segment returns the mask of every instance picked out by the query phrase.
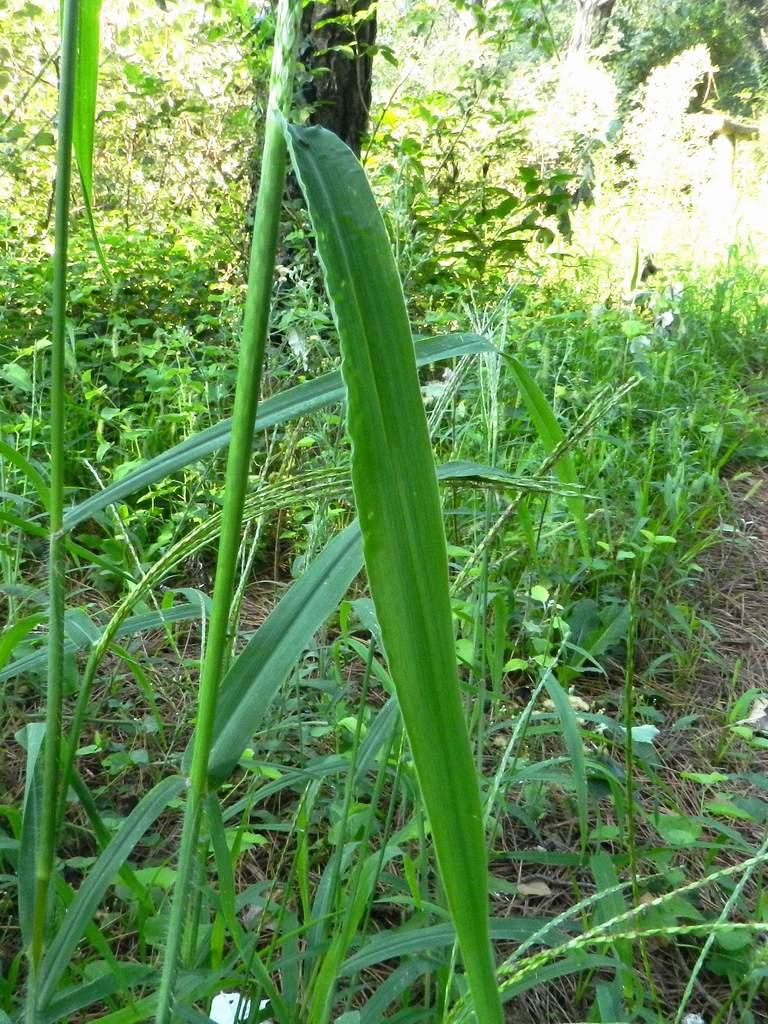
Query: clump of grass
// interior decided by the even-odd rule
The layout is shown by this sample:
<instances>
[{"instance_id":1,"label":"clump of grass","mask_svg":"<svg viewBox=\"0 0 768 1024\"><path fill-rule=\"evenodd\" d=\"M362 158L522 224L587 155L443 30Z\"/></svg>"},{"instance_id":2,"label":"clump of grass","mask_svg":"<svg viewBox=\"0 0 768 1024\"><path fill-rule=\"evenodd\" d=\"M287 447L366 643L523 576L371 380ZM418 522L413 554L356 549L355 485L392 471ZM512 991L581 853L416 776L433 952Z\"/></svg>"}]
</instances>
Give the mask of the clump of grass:
<instances>
[{"instance_id":1,"label":"clump of grass","mask_svg":"<svg viewBox=\"0 0 768 1024\"><path fill-rule=\"evenodd\" d=\"M12 809L3 811L15 832L3 848L18 873L22 930L30 953L29 1021L71 1019L102 1004L101 1021L190 1018L231 977L268 998L276 1022L326 1024L337 1012L374 1024L392 1008L412 1020L502 1020L499 1002L561 976L582 975L579 991L596 1000L588 1016L659 1015L651 939L708 936L692 966L677 1017L723 941L745 941L764 925L729 918L750 913L753 878L765 859L743 823L757 806L709 800L700 814L679 812L654 732L671 721L661 702L693 673L696 621L685 596L724 507L720 474L729 461L765 451L758 390L747 382L764 361L749 335L766 325L750 269L733 255L722 276L673 295L659 287L646 310L593 304L597 297L537 281L477 315L492 342L464 334L413 345L392 254L362 171L342 145L326 134L284 125L296 4L282 3L260 204L234 416L145 464L63 515L61 336L66 292L66 206L58 191L51 484L31 461L3 448L5 474L18 474L52 513L49 707L34 913L27 855L35 840L39 791L34 772L43 730L27 729L28 786L21 830ZM353 489L359 516L311 558L238 656L229 663L238 602L248 571L237 567L244 522L324 499L329 487L341 522L351 517L347 474L329 431L315 471L247 495L253 433L347 396ZM63 619L63 554L89 558L76 531L93 515L205 455L229 446L225 508L143 568L111 615ZM289 389L257 407L287 133L305 191L344 354L341 372ZM166 774L178 737L162 712L187 700L183 685L156 674L120 638L160 625L180 658L172 623L200 617L192 591L177 605L171 592L150 612L142 603L191 556L219 540L213 611L206 630L195 738L181 765L190 778ZM47 894L70 783L89 821L98 853L77 890ZM146 839L166 843L157 820L185 792L185 822L177 871L127 863ZM33 673L39 659L33 614L3 634L3 679ZM64 653L90 646L67 744L60 754ZM711 921L677 923L692 891L741 875ZM542 924L516 908L546 894L555 873L577 899ZM106 687L114 733L80 746L96 682ZM448 378L429 384L437 398L426 424L416 366L456 355L462 359ZM99 808L120 783L133 790L160 777L117 828ZM686 873L722 849L741 863L686 878ZM342 600L364 564L374 600ZM104 936L92 925L98 905L118 879ZM490 938L520 944L495 973ZM117 959L111 935L137 936L128 961ZM96 756L99 788L89 789L76 769ZM757 991L756 963L743 956L749 992ZM155 992L153 942L164 962L159 994ZM72 58L72 25L66 23L63 72ZM488 920L488 855L497 909ZM48 941L45 916L49 903L59 931ZM104 660L111 652L119 661L112 688ZM428 425L444 464L436 475ZM137 728L135 709L147 706L149 723ZM453 488L441 509L438 478ZM170 886L174 887L169 931L164 917ZM452 543L446 552L443 516L447 510ZM740 785L742 769L720 782ZM577 915L587 931L572 935Z\"/></svg>"}]
</instances>

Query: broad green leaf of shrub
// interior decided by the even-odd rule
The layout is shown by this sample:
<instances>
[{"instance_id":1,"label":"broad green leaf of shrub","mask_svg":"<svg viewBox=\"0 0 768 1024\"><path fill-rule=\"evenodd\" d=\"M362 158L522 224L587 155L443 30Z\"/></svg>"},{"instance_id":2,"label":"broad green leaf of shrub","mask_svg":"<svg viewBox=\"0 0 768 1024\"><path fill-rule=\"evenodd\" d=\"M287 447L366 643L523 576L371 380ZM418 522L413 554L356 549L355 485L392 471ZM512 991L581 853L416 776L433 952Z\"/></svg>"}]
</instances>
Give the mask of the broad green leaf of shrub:
<instances>
[{"instance_id":1,"label":"broad green leaf of shrub","mask_svg":"<svg viewBox=\"0 0 768 1024\"><path fill-rule=\"evenodd\" d=\"M665 814L660 814L656 823L657 830L666 843L676 846L686 846L698 839L701 834L702 828L699 823L681 815Z\"/></svg>"}]
</instances>

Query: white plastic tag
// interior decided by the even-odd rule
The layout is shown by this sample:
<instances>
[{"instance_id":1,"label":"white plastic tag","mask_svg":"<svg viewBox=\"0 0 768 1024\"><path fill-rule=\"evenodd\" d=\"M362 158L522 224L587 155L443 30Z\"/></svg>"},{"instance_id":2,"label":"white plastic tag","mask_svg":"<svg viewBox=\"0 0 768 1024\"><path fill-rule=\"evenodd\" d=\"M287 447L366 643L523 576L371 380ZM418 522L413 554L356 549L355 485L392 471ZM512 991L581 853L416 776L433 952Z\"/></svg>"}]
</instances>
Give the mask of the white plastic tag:
<instances>
[{"instance_id":1,"label":"white plastic tag","mask_svg":"<svg viewBox=\"0 0 768 1024\"><path fill-rule=\"evenodd\" d=\"M213 999L209 1015L210 1020L218 1024L237 1024L247 1020L250 1010L250 1000L237 992L220 992ZM268 1000L263 1000L259 1005L259 1009L265 1009L268 1005ZM264 1024L271 1024L271 1022L264 1022Z\"/></svg>"}]
</instances>

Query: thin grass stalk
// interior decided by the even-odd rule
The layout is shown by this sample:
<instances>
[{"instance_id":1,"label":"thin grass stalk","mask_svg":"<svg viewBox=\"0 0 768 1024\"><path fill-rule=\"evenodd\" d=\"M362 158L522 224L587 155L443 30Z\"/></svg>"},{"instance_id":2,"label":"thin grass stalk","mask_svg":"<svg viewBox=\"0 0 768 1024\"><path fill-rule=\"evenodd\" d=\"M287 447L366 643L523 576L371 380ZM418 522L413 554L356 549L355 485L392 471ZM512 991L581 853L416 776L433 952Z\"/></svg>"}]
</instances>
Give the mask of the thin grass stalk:
<instances>
[{"instance_id":1,"label":"thin grass stalk","mask_svg":"<svg viewBox=\"0 0 768 1024\"><path fill-rule=\"evenodd\" d=\"M672 1024L680 1024L696 983L705 963L716 937L716 932L712 931L707 937L700 951L682 996ZM753 863L744 872L732 891L723 907L716 923L721 926L726 924L731 913L738 904L744 889L758 866L758 863ZM756 857L764 859L768 852L768 835L764 840Z\"/></svg>"},{"instance_id":2,"label":"thin grass stalk","mask_svg":"<svg viewBox=\"0 0 768 1024\"><path fill-rule=\"evenodd\" d=\"M629 863L633 907L638 907L640 899L636 830L634 760L634 738L633 733L635 710L635 692L634 687L635 663L636 621L638 586L637 574L633 573L631 578L629 602L630 618L627 629L627 649L625 669L624 708L625 750L625 775L627 848Z\"/></svg>"},{"instance_id":3,"label":"thin grass stalk","mask_svg":"<svg viewBox=\"0 0 768 1024\"><path fill-rule=\"evenodd\" d=\"M641 577L634 571L630 581L629 604L629 622L627 628L627 650L626 655L624 701L625 757L626 833L633 909L640 905L639 869L637 851L637 823L635 799L634 723L635 715L635 657L637 633L637 614L640 583L645 562L641 567ZM638 945L646 983L661 1019L662 1009L653 976L647 944L643 939Z\"/></svg>"},{"instance_id":4,"label":"thin grass stalk","mask_svg":"<svg viewBox=\"0 0 768 1024\"><path fill-rule=\"evenodd\" d=\"M56 814L59 782L64 664L65 564L65 539L63 533L65 433L65 359L69 214L79 8L79 0L68 0L64 3L60 69L55 195L55 242L53 262L53 282L50 395L50 421L49 592L49 624L46 722L40 831L36 852L34 912L30 948L30 1020L37 1020L35 976L43 952L50 886L56 849Z\"/></svg>"},{"instance_id":5,"label":"thin grass stalk","mask_svg":"<svg viewBox=\"0 0 768 1024\"><path fill-rule=\"evenodd\" d=\"M223 521L218 553L209 634L200 678L195 740L167 941L163 962L156 1014L157 1024L169 1024L174 986L207 788L208 766L218 693L227 652L231 605L234 593L237 561L270 308L271 289L286 165L286 145L279 117L288 113L292 92L293 70L301 11L301 0L279 0L260 183L254 220L246 301L225 484Z\"/></svg>"}]
</instances>

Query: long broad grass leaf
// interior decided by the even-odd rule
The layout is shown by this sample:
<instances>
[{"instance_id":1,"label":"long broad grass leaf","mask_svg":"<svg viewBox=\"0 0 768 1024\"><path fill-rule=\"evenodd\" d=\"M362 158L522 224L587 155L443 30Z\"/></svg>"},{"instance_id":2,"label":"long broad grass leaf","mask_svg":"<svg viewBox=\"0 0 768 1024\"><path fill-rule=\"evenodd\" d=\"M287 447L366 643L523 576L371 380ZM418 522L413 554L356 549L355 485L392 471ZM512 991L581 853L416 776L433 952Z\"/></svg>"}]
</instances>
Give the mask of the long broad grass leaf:
<instances>
[{"instance_id":1,"label":"long broad grass leaf","mask_svg":"<svg viewBox=\"0 0 768 1024\"><path fill-rule=\"evenodd\" d=\"M354 523L330 541L305 572L291 587L276 606L235 661L222 682L214 728L214 740L208 764L209 781L216 786L225 780L250 742L272 700L318 629L337 607L351 583L361 570L363 560L361 539L358 524Z\"/></svg>"},{"instance_id":2,"label":"long broad grass leaf","mask_svg":"<svg viewBox=\"0 0 768 1024\"><path fill-rule=\"evenodd\" d=\"M110 843L99 857L82 884L41 964L40 1005L43 1009L52 998L56 987L72 955L110 884L115 880L119 870L139 841L172 799L178 796L184 788L184 779L178 775L162 781L144 796L122 824Z\"/></svg>"},{"instance_id":3,"label":"long broad grass leaf","mask_svg":"<svg viewBox=\"0 0 768 1024\"><path fill-rule=\"evenodd\" d=\"M228 418L178 443L160 455L147 461L125 476L70 508L65 515L64 528L68 530L138 490L151 486L176 471L199 461L209 454L226 448L230 442L232 420ZM288 389L260 403L254 426L254 437L270 427L281 424L343 399L344 389L340 373L336 371ZM454 334L416 342L417 365L422 366L472 352L489 351L491 346L485 339L473 334Z\"/></svg>"},{"instance_id":4,"label":"long broad grass leaf","mask_svg":"<svg viewBox=\"0 0 768 1024\"><path fill-rule=\"evenodd\" d=\"M38 760L45 733L45 725L41 723L28 723L17 736L26 750L25 788L24 793L21 837L17 870L17 883L18 915L22 938L25 945L31 941L34 901L35 873L35 859L34 852L37 844L39 828L41 789L40 773L38 767Z\"/></svg>"},{"instance_id":5,"label":"long broad grass leaf","mask_svg":"<svg viewBox=\"0 0 768 1024\"><path fill-rule=\"evenodd\" d=\"M553 453L565 441L565 435L543 393L529 372L516 358L508 356L507 361L516 382L525 406L547 454ZM570 496L565 499L574 521L582 551L586 558L590 558L590 549L583 498L578 496ZM561 484L571 488L578 487L579 483L573 460L567 451L557 461L554 466L554 471Z\"/></svg>"},{"instance_id":6,"label":"long broad grass leaf","mask_svg":"<svg viewBox=\"0 0 768 1024\"><path fill-rule=\"evenodd\" d=\"M479 789L459 690L448 582L446 544L435 469L402 290L383 222L361 166L340 139L322 128L285 127L294 167L308 204L326 284L342 346L342 372L347 391L347 421L352 443L352 478L363 538L366 567L386 652L428 816L440 872L456 930L478 1018L485 1024L499 1024L503 1021L488 930L487 867Z\"/></svg>"}]
</instances>

